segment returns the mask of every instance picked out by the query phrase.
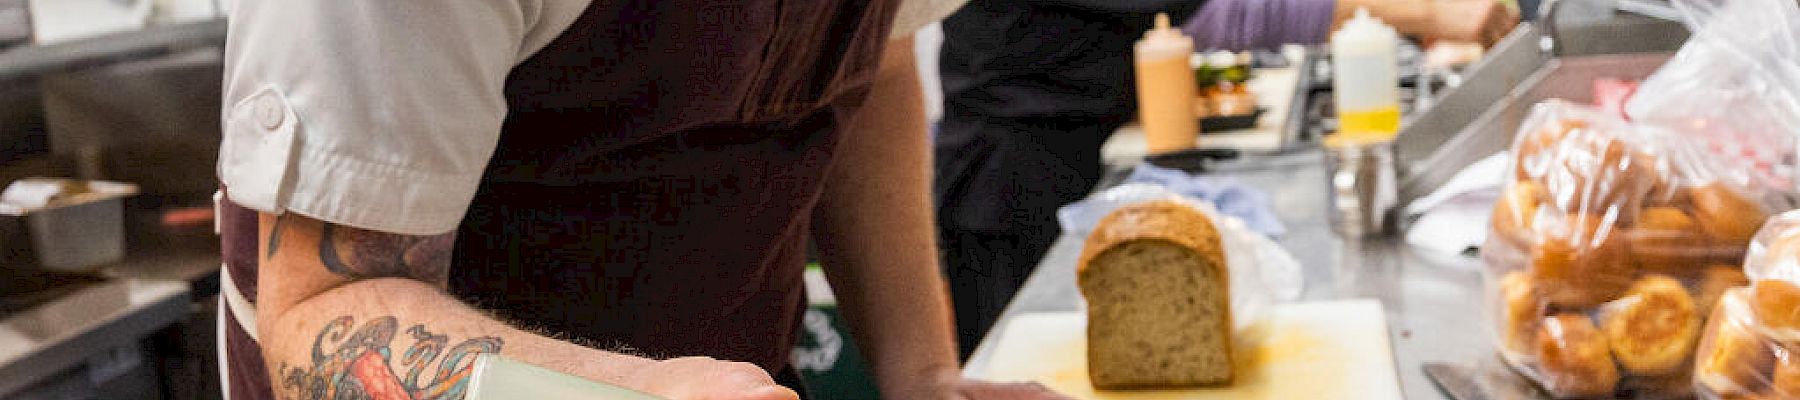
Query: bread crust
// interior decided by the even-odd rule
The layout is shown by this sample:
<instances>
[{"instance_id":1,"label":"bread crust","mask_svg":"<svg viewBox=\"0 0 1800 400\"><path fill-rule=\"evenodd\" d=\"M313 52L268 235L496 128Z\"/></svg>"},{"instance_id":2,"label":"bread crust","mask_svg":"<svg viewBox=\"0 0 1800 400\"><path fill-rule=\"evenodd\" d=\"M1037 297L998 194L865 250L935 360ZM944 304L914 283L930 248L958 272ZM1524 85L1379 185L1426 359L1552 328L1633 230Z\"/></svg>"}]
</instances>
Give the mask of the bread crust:
<instances>
[{"instance_id":1,"label":"bread crust","mask_svg":"<svg viewBox=\"0 0 1800 400\"><path fill-rule=\"evenodd\" d=\"M1149 202L1133 204L1118 208L1101 219L1087 238L1077 265L1077 276L1085 273L1094 257L1110 247L1129 241L1143 239L1165 240L1197 251L1207 258L1211 265L1225 266L1224 251L1220 234L1208 217L1184 204L1168 200L1159 200ZM1227 277L1228 271L1220 270L1218 276Z\"/></svg>"}]
</instances>

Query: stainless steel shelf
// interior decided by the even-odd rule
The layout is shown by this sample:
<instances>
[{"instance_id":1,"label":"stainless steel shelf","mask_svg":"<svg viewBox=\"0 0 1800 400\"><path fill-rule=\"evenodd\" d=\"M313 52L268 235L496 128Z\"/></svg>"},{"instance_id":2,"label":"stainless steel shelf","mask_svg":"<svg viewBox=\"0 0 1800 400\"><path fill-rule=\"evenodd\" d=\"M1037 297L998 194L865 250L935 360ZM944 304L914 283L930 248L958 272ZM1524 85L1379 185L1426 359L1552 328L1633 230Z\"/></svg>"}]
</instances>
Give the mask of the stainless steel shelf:
<instances>
[{"instance_id":1,"label":"stainless steel shelf","mask_svg":"<svg viewBox=\"0 0 1800 400\"><path fill-rule=\"evenodd\" d=\"M118 33L99 37L47 45L25 45L0 52L0 80L28 78L46 73L80 68L122 60L162 55L172 51L200 46L223 45L227 30L224 18L201 22L151 27L142 30Z\"/></svg>"}]
</instances>

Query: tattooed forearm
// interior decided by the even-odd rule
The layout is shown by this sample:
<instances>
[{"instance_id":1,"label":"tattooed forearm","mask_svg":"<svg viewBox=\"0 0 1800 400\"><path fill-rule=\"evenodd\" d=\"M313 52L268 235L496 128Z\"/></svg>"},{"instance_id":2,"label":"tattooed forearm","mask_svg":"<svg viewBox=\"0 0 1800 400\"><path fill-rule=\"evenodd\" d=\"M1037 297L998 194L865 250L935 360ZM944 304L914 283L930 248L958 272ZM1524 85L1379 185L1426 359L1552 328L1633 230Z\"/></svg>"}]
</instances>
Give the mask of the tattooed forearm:
<instances>
[{"instance_id":1,"label":"tattooed forearm","mask_svg":"<svg viewBox=\"0 0 1800 400\"><path fill-rule=\"evenodd\" d=\"M447 277L454 237L454 233L429 236L418 236L391 234L326 224L321 232L319 258L325 267L335 273L354 278L405 277L431 281L441 281Z\"/></svg>"},{"instance_id":2,"label":"tattooed forearm","mask_svg":"<svg viewBox=\"0 0 1800 400\"><path fill-rule=\"evenodd\" d=\"M446 349L449 337L428 331L422 324L405 329L411 343L397 358L391 346L397 331L397 320L390 316L371 319L352 334L353 317L342 316L326 324L315 339L307 368L293 367L283 361L279 370L281 391L290 399L453 400L463 399L477 354L499 352L503 344L501 338L489 336L468 339ZM335 348L329 352L325 350L328 345Z\"/></svg>"}]
</instances>

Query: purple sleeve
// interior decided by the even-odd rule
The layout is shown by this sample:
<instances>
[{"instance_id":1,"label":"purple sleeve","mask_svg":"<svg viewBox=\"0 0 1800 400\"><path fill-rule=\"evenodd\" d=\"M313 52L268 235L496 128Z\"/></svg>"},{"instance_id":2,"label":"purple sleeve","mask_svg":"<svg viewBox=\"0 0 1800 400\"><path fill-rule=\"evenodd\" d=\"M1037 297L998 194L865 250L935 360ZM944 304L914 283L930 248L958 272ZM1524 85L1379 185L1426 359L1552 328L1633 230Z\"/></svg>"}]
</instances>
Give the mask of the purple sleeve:
<instances>
[{"instance_id":1,"label":"purple sleeve","mask_svg":"<svg viewBox=\"0 0 1800 400\"><path fill-rule=\"evenodd\" d=\"M1285 44L1316 44L1325 42L1331 28L1336 5L1336 0L1210 0L1184 24L1182 30L1195 39L1197 50L1241 50L1275 48Z\"/></svg>"}]
</instances>

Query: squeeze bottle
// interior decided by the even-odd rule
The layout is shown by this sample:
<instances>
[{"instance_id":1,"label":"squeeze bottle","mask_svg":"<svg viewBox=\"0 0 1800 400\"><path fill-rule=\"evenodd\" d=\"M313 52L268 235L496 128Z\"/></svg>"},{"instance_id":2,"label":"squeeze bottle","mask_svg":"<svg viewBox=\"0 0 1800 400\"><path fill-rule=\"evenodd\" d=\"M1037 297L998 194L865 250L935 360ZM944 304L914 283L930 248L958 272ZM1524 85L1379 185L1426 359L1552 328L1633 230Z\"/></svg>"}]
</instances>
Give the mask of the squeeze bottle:
<instances>
[{"instance_id":1,"label":"squeeze bottle","mask_svg":"<svg viewBox=\"0 0 1800 400\"><path fill-rule=\"evenodd\" d=\"M1362 142L1391 140L1400 128L1399 85L1397 70L1397 49L1399 37L1392 27L1369 15L1366 9L1359 8L1352 19L1331 35L1330 45L1333 67L1333 96L1339 124L1338 142Z\"/></svg>"},{"instance_id":2,"label":"squeeze bottle","mask_svg":"<svg viewBox=\"0 0 1800 400\"><path fill-rule=\"evenodd\" d=\"M1194 43L1191 38L1170 27L1169 17L1164 13L1155 16L1155 28L1149 31L1134 45L1134 60L1138 98L1139 118L1144 130L1149 154L1156 154L1189 149L1197 146L1198 121L1194 114L1194 104L1198 95L1194 72L1189 61L1193 54Z\"/></svg>"}]
</instances>

